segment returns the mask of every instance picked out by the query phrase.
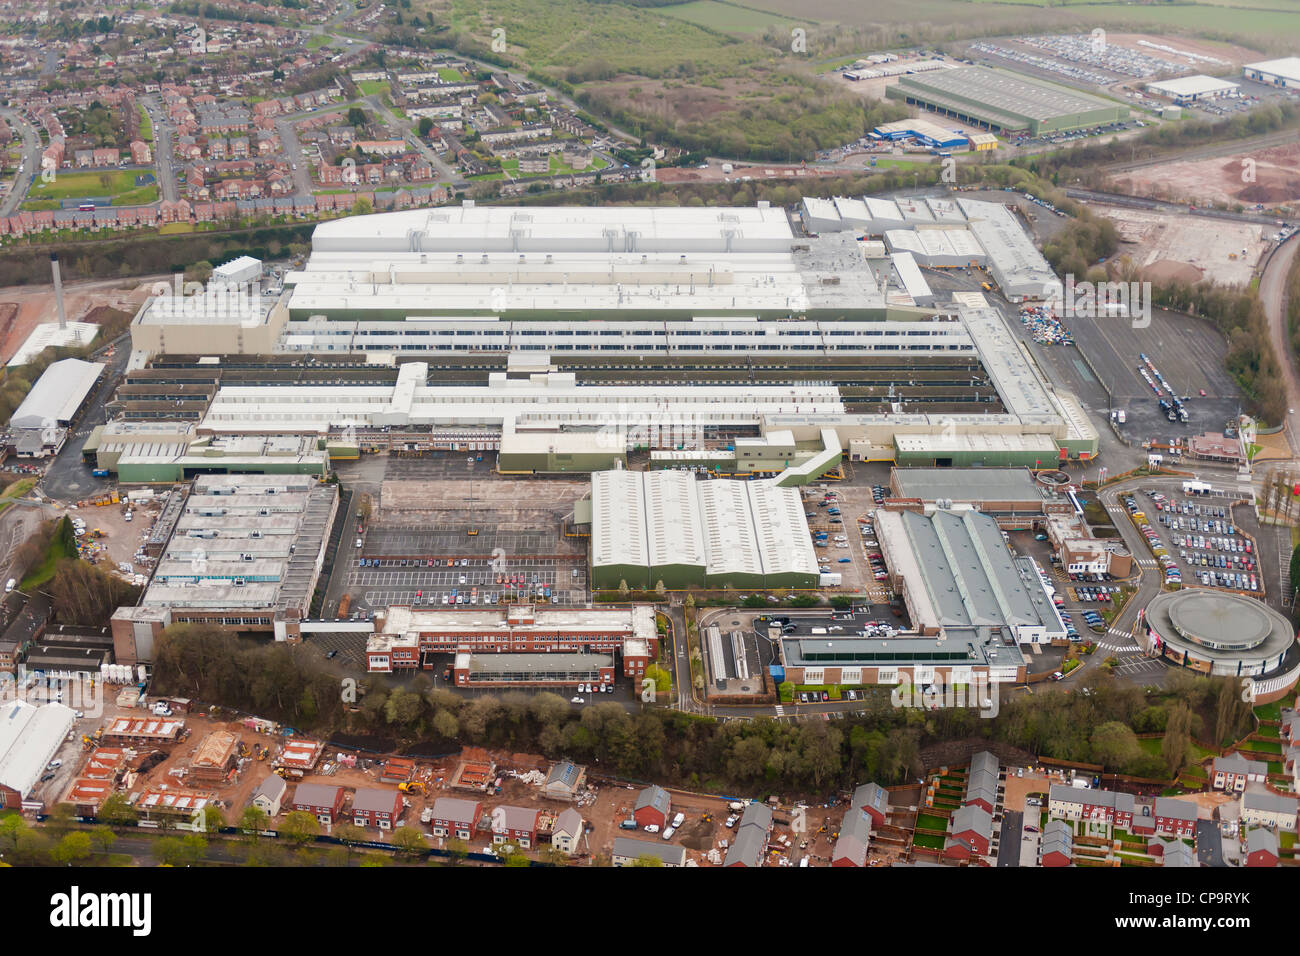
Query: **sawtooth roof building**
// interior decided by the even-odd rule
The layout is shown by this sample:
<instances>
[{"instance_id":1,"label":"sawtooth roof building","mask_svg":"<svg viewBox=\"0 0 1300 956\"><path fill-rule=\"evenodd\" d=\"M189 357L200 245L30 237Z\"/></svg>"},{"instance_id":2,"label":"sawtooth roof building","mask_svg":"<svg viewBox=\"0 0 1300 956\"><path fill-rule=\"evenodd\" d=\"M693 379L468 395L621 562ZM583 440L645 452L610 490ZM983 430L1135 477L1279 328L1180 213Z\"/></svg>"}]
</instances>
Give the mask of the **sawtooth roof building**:
<instances>
[{"instance_id":1,"label":"sawtooth roof building","mask_svg":"<svg viewBox=\"0 0 1300 956\"><path fill-rule=\"evenodd\" d=\"M661 581L669 589L704 586L712 588L795 588L816 586L819 572L799 492L767 480L743 481L721 480L697 481L693 474L675 471L633 472L618 470L592 474L591 580L595 589L615 590L625 582L632 589L655 589Z\"/></svg>"}]
</instances>

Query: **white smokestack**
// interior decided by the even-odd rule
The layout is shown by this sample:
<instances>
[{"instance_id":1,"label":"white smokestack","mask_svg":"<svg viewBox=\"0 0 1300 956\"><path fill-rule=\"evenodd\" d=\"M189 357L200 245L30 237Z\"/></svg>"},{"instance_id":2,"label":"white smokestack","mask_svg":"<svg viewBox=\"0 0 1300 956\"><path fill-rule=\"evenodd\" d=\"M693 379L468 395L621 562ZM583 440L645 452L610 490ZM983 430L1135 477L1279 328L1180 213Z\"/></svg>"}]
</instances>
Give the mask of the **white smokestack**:
<instances>
[{"instance_id":1,"label":"white smokestack","mask_svg":"<svg viewBox=\"0 0 1300 956\"><path fill-rule=\"evenodd\" d=\"M54 289L59 320L59 327L61 331L66 328L66 315L59 263L57 254L50 253Z\"/></svg>"}]
</instances>

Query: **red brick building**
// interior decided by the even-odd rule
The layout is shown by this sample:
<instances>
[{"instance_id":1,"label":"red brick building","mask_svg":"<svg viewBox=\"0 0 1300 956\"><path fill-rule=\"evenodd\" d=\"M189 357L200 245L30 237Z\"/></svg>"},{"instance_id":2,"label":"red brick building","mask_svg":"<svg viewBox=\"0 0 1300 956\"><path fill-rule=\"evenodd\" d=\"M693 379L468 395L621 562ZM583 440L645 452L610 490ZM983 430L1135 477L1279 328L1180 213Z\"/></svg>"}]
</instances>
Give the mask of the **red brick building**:
<instances>
[{"instance_id":1,"label":"red brick building","mask_svg":"<svg viewBox=\"0 0 1300 956\"><path fill-rule=\"evenodd\" d=\"M513 842L523 849L531 848L537 843L538 822L542 811L536 808L526 808L514 806L499 806L494 808L491 814L493 838L493 844Z\"/></svg>"},{"instance_id":2,"label":"red brick building","mask_svg":"<svg viewBox=\"0 0 1300 956\"><path fill-rule=\"evenodd\" d=\"M374 788L363 788L356 791L353 798L352 811L353 822L358 826L365 827L373 826L386 830L394 827L403 810L402 795L400 791Z\"/></svg>"},{"instance_id":3,"label":"red brick building","mask_svg":"<svg viewBox=\"0 0 1300 956\"><path fill-rule=\"evenodd\" d=\"M291 806L291 810L310 812L323 824L330 826L338 819L344 800L344 792L343 787L310 783L301 783L296 787Z\"/></svg>"}]
</instances>

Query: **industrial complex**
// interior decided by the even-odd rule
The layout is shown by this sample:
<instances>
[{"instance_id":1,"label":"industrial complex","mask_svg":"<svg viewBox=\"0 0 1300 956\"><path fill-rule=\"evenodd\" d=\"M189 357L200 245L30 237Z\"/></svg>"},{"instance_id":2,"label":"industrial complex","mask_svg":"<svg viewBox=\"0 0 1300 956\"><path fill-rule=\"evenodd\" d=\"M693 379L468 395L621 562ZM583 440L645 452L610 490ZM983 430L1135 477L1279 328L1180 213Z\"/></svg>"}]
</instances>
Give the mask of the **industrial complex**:
<instances>
[{"instance_id":1,"label":"industrial complex","mask_svg":"<svg viewBox=\"0 0 1300 956\"><path fill-rule=\"evenodd\" d=\"M886 95L978 127L1004 133L1027 132L1030 136L1101 126L1122 121L1128 117L1128 108L1072 89L1004 70L981 66L966 66L958 68L905 76L886 90Z\"/></svg>"},{"instance_id":2,"label":"industrial complex","mask_svg":"<svg viewBox=\"0 0 1300 956\"><path fill-rule=\"evenodd\" d=\"M807 200L797 215L770 205L713 208L463 207L352 217L317 226L309 259L272 295L229 295L231 282L211 283L201 296L155 296L132 321L133 360L112 408L127 426L158 419L174 422L160 441L138 441L115 421L90 439L86 450L104 470L168 481L212 467L239 472L260 455L273 470L319 473L319 451L346 458L371 445L496 450L502 473L594 472L616 466L635 448L651 449L658 466L703 465L718 474L777 474L782 485L809 481L833 467L839 452L917 463L960 461L1023 465L1095 455L1097 436L1073 396L1047 386L994 308L964 301L939 306L921 268L985 266L1013 301L1048 294L1055 278L1021 226L1003 205L967 199ZM259 450L251 436L315 437L317 446L283 444ZM862 242L860 232L883 237L884 243Z\"/></svg>"}]
</instances>

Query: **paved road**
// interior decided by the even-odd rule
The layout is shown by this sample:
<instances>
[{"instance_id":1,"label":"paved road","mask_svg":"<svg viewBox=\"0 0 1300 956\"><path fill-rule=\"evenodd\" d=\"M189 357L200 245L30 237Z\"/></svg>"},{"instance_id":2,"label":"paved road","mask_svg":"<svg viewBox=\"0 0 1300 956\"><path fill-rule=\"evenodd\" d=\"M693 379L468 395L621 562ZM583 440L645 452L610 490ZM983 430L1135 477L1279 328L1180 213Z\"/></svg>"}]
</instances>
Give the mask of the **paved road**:
<instances>
[{"instance_id":1,"label":"paved road","mask_svg":"<svg viewBox=\"0 0 1300 956\"><path fill-rule=\"evenodd\" d=\"M1288 411L1285 424L1292 449L1296 449L1298 435L1296 414L1300 406L1300 378L1297 374L1296 359L1290 347L1286 316L1287 305L1286 294L1287 279L1300 242L1293 238L1276 251L1269 259L1260 280L1259 295L1268 319L1270 339L1282 369L1283 379L1288 398Z\"/></svg>"},{"instance_id":2,"label":"paved road","mask_svg":"<svg viewBox=\"0 0 1300 956\"><path fill-rule=\"evenodd\" d=\"M1021 856L1024 813L1020 811L1004 811L1001 827L997 863L997 867L1013 867L1021 865Z\"/></svg>"},{"instance_id":3,"label":"paved road","mask_svg":"<svg viewBox=\"0 0 1300 956\"><path fill-rule=\"evenodd\" d=\"M82 449L93 428L107 421L105 406L121 379L130 354L128 339L124 336L118 340L116 351L88 401L82 417L73 424L71 435L38 484L38 489L50 498L63 501L72 501L98 491L110 484L105 480L91 476L91 467L82 461Z\"/></svg>"},{"instance_id":4,"label":"paved road","mask_svg":"<svg viewBox=\"0 0 1300 956\"><path fill-rule=\"evenodd\" d=\"M155 95L141 97L141 102L149 116L152 124L154 138L153 149L156 171L162 200L174 202L179 198L179 188L176 177L173 143L173 128L160 99Z\"/></svg>"},{"instance_id":5,"label":"paved road","mask_svg":"<svg viewBox=\"0 0 1300 956\"><path fill-rule=\"evenodd\" d=\"M41 148L39 136L34 127L29 123L16 111L9 109L0 109L0 114L11 127L19 132L23 142L20 164L23 170L16 174L14 183L10 192L0 204L0 216L7 216L13 213L25 198L33 183L34 178L40 171Z\"/></svg>"}]
</instances>

